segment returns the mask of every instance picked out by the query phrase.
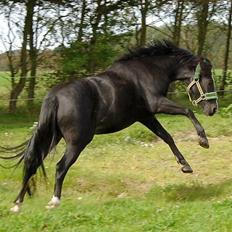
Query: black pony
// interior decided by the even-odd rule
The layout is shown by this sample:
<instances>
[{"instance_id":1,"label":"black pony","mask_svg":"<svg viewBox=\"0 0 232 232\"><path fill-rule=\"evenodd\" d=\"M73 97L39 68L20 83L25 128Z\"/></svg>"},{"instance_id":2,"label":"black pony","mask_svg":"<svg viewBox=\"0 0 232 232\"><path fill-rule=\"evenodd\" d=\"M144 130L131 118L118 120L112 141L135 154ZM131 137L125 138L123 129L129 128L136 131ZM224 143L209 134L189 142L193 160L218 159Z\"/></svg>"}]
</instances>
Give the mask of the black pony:
<instances>
[{"instance_id":1,"label":"black pony","mask_svg":"<svg viewBox=\"0 0 232 232\"><path fill-rule=\"evenodd\" d=\"M155 117L156 113L187 116L192 122L199 137L199 143L202 147L209 148L208 141L203 128L191 110L178 105L166 97L169 85L173 81L179 80L188 84L188 93L191 101L195 104L199 104L203 109L206 115L213 115L217 109L217 97L211 72L212 66L209 60L194 55L188 51L177 47L168 41L156 41L150 46L135 50L117 60L104 72L94 76L59 85L51 89L43 102L37 128L23 151L13 157L20 157L24 164L24 174L22 187L15 201L15 205L11 210L18 213L26 192L30 192L29 181L36 172L38 167L43 167L43 160L63 137L66 143L66 150L63 156L56 166L56 172L54 194L48 205L49 209L56 206L60 203L62 185L66 174L71 166L77 159L81 152L93 138L95 134L112 133L127 127L136 122L140 122L167 143L181 166L184 173L191 173L192 169L176 146L172 138ZM20 145L14 149L20 149ZM13 158L11 157L0 157L4 158Z\"/></svg>"}]
</instances>

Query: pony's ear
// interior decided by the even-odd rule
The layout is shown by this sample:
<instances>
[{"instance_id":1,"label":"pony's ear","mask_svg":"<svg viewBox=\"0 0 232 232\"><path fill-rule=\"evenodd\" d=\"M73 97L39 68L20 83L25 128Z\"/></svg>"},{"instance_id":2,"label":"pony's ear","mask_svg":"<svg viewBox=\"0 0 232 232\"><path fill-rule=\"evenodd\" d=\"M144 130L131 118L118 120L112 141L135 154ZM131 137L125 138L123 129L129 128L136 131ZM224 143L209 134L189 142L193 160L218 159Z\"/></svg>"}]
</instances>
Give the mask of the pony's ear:
<instances>
[{"instance_id":1,"label":"pony's ear","mask_svg":"<svg viewBox=\"0 0 232 232\"><path fill-rule=\"evenodd\" d=\"M211 68L213 67L212 64L209 59L202 57L201 63L206 65Z\"/></svg>"},{"instance_id":2,"label":"pony's ear","mask_svg":"<svg viewBox=\"0 0 232 232\"><path fill-rule=\"evenodd\" d=\"M202 57L200 56L196 56L196 57L191 63L191 68L195 70L196 70L197 65L200 63L201 63L202 59Z\"/></svg>"}]
</instances>

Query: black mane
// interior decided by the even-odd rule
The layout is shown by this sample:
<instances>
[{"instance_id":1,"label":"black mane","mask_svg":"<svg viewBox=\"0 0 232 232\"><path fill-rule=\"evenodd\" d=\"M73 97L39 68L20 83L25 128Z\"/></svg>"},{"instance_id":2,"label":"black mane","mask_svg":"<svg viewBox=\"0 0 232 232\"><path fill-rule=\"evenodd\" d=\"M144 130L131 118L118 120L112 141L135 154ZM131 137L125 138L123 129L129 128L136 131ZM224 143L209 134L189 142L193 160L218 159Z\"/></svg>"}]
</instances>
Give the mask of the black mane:
<instances>
[{"instance_id":1,"label":"black mane","mask_svg":"<svg viewBox=\"0 0 232 232\"><path fill-rule=\"evenodd\" d=\"M154 40L146 46L145 47L141 47L130 50L128 51L130 52L124 55L116 61L124 61L133 59L137 59L145 57L160 56L162 56L175 55L179 62L187 62L191 60L195 57L193 54L186 50L178 47L168 40Z\"/></svg>"}]
</instances>

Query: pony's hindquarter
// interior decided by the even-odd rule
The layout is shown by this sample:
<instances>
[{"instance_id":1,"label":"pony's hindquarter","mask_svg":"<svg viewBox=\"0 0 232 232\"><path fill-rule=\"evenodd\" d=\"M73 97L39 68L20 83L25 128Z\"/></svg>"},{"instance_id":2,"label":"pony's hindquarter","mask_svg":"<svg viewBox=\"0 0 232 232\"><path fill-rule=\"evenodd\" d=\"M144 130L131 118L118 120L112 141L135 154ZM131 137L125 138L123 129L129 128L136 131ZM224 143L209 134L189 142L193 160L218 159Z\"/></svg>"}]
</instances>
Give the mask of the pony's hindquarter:
<instances>
[{"instance_id":1,"label":"pony's hindquarter","mask_svg":"<svg viewBox=\"0 0 232 232\"><path fill-rule=\"evenodd\" d=\"M19 206L23 201L26 191L30 192L29 181L36 172L38 167L42 167L43 172L46 177L45 170L43 164L44 159L52 148L57 144L60 139L59 131L57 125L56 116L57 114L58 102L56 97L47 97L44 101L42 107L39 119L38 125L26 148L22 154L22 159L24 167L22 187L15 201L16 205L11 210L16 212L19 210Z\"/></svg>"},{"instance_id":2,"label":"pony's hindquarter","mask_svg":"<svg viewBox=\"0 0 232 232\"><path fill-rule=\"evenodd\" d=\"M79 83L72 82L72 84L66 85L65 88L56 88L52 89L43 103L40 115L38 126L28 145L23 155L24 163L24 174L22 188L18 196L15 201L15 205L11 210L15 212L19 211L20 203L22 203L25 194L29 187L28 183L31 177L35 174L38 167L42 167L45 173L43 166L43 160L59 141L63 137L66 143L66 149L64 154L60 161L57 163L56 170L54 191L54 195L48 206L50 209L59 204L62 186L65 176L71 166L77 159L84 148L92 139L95 132L96 122L94 112L96 109L96 105L93 94L90 90L85 82L77 82Z\"/></svg>"},{"instance_id":3,"label":"pony's hindquarter","mask_svg":"<svg viewBox=\"0 0 232 232\"><path fill-rule=\"evenodd\" d=\"M64 89L61 89L57 94L59 101L59 107L57 113L57 121L60 132L66 143L66 149L63 156L57 164L56 167L55 181L54 192L52 199L48 204L47 208L52 208L58 205L61 197L61 192L64 179L69 169L75 162L78 158L81 152L92 139L95 133L96 125L96 115L94 114L97 109L96 96L89 87L88 83L84 82L80 82L77 84L74 82L73 84ZM71 87L73 91L69 91Z\"/></svg>"}]
</instances>

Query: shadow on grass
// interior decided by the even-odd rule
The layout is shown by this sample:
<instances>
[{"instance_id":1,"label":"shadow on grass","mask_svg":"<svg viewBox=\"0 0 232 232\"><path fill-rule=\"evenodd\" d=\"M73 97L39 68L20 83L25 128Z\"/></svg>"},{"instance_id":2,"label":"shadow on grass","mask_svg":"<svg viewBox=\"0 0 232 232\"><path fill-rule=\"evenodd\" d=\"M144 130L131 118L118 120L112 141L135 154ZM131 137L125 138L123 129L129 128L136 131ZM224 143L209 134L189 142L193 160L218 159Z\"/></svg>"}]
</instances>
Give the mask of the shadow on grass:
<instances>
[{"instance_id":1,"label":"shadow on grass","mask_svg":"<svg viewBox=\"0 0 232 232\"><path fill-rule=\"evenodd\" d=\"M232 190L232 179L216 184L208 184L193 183L189 185L182 184L180 185L172 185L166 186L162 188L157 186L153 187L149 193L148 192L148 197L151 198L158 199L162 199L168 201L189 201L206 200L210 200L221 197L231 194Z\"/></svg>"}]
</instances>

